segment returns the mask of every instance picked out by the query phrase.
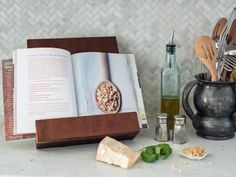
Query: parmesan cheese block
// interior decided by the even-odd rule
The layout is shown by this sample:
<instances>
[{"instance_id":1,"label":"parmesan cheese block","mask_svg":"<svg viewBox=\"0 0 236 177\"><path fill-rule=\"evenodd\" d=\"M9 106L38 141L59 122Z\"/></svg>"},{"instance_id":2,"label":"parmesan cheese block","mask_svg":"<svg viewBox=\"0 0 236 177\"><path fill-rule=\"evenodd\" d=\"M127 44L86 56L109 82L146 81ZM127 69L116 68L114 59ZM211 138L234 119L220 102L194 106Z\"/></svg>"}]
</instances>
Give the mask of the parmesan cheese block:
<instances>
[{"instance_id":1,"label":"parmesan cheese block","mask_svg":"<svg viewBox=\"0 0 236 177\"><path fill-rule=\"evenodd\" d=\"M133 166L138 159L140 155L140 153L119 142L114 139L107 136L101 141L98 147L96 158L96 160L102 161L107 163L109 164L113 164L119 166L123 168L129 168Z\"/></svg>"}]
</instances>

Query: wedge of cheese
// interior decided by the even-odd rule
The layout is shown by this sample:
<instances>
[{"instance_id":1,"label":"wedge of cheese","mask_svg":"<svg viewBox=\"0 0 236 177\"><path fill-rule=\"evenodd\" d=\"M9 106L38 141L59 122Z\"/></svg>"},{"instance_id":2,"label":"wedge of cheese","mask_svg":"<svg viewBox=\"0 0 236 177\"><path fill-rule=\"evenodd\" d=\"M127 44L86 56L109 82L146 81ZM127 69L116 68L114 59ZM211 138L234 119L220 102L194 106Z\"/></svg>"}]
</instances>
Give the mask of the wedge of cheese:
<instances>
[{"instance_id":1,"label":"wedge of cheese","mask_svg":"<svg viewBox=\"0 0 236 177\"><path fill-rule=\"evenodd\" d=\"M102 161L107 163L109 164L113 164L119 166L123 168L129 168L133 166L138 159L140 155L140 153L132 149L116 140L107 136L101 141L98 147L96 158L96 160Z\"/></svg>"}]
</instances>

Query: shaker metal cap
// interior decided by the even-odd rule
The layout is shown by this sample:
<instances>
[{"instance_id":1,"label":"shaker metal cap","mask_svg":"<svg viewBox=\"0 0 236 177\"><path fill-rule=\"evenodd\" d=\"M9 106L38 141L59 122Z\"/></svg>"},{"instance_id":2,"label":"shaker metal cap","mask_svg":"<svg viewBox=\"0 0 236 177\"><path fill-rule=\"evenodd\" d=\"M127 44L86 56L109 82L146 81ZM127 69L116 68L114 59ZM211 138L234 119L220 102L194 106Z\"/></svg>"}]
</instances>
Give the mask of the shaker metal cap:
<instances>
[{"instance_id":1,"label":"shaker metal cap","mask_svg":"<svg viewBox=\"0 0 236 177\"><path fill-rule=\"evenodd\" d=\"M183 115L175 115L174 118L175 120L175 124L185 124L186 121L186 117Z\"/></svg>"},{"instance_id":2,"label":"shaker metal cap","mask_svg":"<svg viewBox=\"0 0 236 177\"><path fill-rule=\"evenodd\" d=\"M157 116L157 118L162 119L167 119L168 115L167 113L159 113Z\"/></svg>"},{"instance_id":3,"label":"shaker metal cap","mask_svg":"<svg viewBox=\"0 0 236 177\"><path fill-rule=\"evenodd\" d=\"M167 123L168 114L166 113L159 113L156 118L157 118L157 122L160 123Z\"/></svg>"}]
</instances>

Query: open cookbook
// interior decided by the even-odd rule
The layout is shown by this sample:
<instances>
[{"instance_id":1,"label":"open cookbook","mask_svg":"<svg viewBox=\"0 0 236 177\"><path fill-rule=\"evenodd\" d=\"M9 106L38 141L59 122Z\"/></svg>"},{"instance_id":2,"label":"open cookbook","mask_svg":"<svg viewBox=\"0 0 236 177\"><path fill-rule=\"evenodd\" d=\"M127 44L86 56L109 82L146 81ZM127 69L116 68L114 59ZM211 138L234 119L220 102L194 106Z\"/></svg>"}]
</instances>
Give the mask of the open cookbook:
<instances>
[{"instance_id":1,"label":"open cookbook","mask_svg":"<svg viewBox=\"0 0 236 177\"><path fill-rule=\"evenodd\" d=\"M17 49L13 54L14 76L14 95L13 104L14 134L24 134L35 133L35 120L41 119L80 116L108 114L123 112L137 112L138 120L140 128L147 128L147 120L145 112L141 90L138 79L136 65L134 55L130 54L101 53L97 52L89 52L72 54L67 50L56 48L33 48L29 49Z\"/></svg>"}]
</instances>

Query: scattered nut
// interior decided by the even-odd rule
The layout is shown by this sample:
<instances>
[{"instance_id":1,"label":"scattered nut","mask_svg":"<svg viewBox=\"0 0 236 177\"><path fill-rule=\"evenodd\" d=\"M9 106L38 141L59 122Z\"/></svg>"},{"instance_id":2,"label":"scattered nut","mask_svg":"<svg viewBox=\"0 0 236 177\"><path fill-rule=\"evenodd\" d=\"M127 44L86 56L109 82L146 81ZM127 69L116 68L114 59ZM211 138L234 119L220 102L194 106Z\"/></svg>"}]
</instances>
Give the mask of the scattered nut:
<instances>
[{"instance_id":1,"label":"scattered nut","mask_svg":"<svg viewBox=\"0 0 236 177\"><path fill-rule=\"evenodd\" d=\"M177 168L175 163L173 163L171 164L172 170L176 170L176 168Z\"/></svg>"},{"instance_id":2,"label":"scattered nut","mask_svg":"<svg viewBox=\"0 0 236 177\"><path fill-rule=\"evenodd\" d=\"M185 162L184 161L185 165L189 165L193 163L186 161Z\"/></svg>"},{"instance_id":3,"label":"scattered nut","mask_svg":"<svg viewBox=\"0 0 236 177\"><path fill-rule=\"evenodd\" d=\"M178 172L181 173L184 171L180 169L179 168Z\"/></svg>"},{"instance_id":4,"label":"scattered nut","mask_svg":"<svg viewBox=\"0 0 236 177\"><path fill-rule=\"evenodd\" d=\"M212 165L214 163L210 161L209 160L208 165Z\"/></svg>"}]
</instances>

